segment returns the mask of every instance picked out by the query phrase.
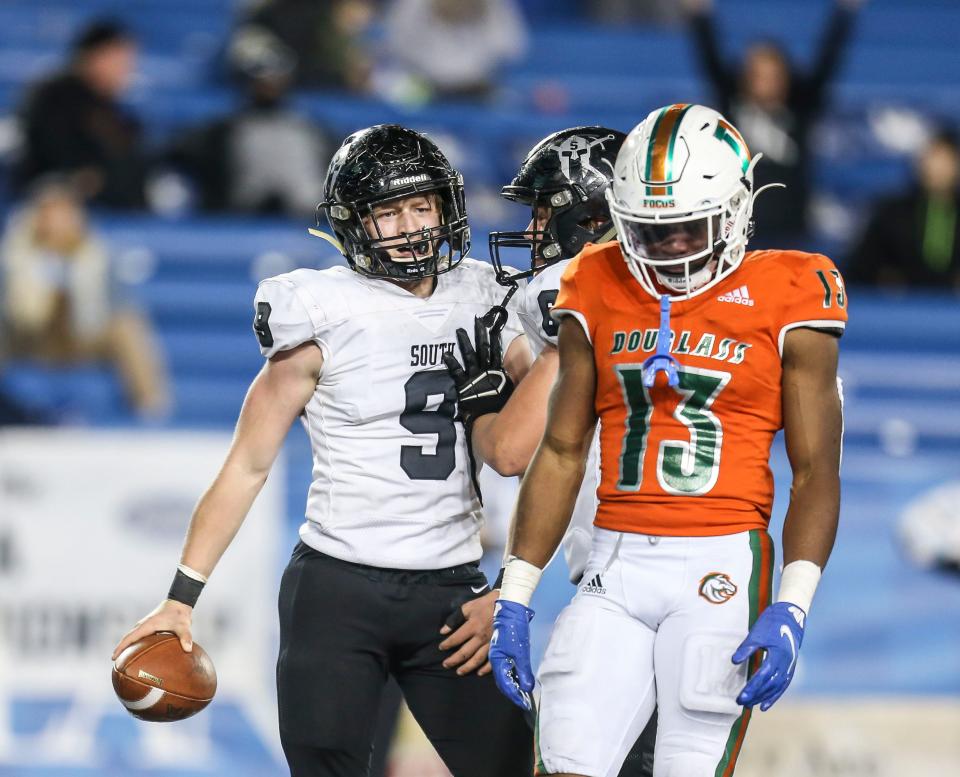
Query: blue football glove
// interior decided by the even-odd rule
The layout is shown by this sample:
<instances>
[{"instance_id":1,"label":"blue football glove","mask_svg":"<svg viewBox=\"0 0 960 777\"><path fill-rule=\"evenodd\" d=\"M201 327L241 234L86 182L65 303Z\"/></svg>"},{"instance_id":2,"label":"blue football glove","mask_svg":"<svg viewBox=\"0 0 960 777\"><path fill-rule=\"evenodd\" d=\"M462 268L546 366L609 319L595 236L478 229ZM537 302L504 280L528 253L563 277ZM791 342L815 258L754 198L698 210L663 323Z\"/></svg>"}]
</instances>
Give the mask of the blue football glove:
<instances>
[{"instance_id":1,"label":"blue football glove","mask_svg":"<svg viewBox=\"0 0 960 777\"><path fill-rule=\"evenodd\" d=\"M765 609L758 618L745 639L732 656L733 663L739 664L747 660L758 650L765 650L765 655L759 668L749 680L737 698L737 702L746 707L752 707L759 703L761 711L766 711L782 696L793 678L800 646L802 642L806 614L798 606L785 602L777 602Z\"/></svg>"},{"instance_id":2,"label":"blue football glove","mask_svg":"<svg viewBox=\"0 0 960 777\"><path fill-rule=\"evenodd\" d=\"M535 611L519 603L507 600L500 600L495 604L493 630L489 655L496 684L501 692L516 705L528 711L532 709L531 693L534 687L534 678L531 666L530 655L529 622Z\"/></svg>"}]
</instances>

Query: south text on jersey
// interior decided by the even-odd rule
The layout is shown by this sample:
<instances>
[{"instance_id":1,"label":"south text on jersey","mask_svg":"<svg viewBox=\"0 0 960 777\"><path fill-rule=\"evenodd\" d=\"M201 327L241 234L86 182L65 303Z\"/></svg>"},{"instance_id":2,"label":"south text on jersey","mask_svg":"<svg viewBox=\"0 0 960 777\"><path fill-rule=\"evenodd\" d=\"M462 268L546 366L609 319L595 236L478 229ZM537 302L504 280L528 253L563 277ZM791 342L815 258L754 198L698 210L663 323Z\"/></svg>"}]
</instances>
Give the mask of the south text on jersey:
<instances>
[{"instance_id":1,"label":"south text on jersey","mask_svg":"<svg viewBox=\"0 0 960 777\"><path fill-rule=\"evenodd\" d=\"M411 361L411 366L415 367L422 366L434 366L441 365L444 353L454 353L455 343L440 343L418 344L411 345L410 349Z\"/></svg>"}]
</instances>

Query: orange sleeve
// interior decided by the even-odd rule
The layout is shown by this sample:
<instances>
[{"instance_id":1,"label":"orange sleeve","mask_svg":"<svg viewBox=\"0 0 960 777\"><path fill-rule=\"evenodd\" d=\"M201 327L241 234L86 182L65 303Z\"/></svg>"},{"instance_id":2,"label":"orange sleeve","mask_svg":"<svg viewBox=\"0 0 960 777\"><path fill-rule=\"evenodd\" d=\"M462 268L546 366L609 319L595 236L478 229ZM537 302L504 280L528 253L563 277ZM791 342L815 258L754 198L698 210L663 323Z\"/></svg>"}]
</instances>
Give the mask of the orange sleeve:
<instances>
[{"instance_id":1,"label":"orange sleeve","mask_svg":"<svg viewBox=\"0 0 960 777\"><path fill-rule=\"evenodd\" d=\"M562 317L571 316L579 321L588 339L592 345L594 338L594 328L589 311L588 299L582 284L583 276L579 257L573 260L562 275L559 292L551 313L552 318L559 323Z\"/></svg>"},{"instance_id":2,"label":"orange sleeve","mask_svg":"<svg viewBox=\"0 0 960 777\"><path fill-rule=\"evenodd\" d=\"M781 354L786 333L792 329L803 327L827 330L841 335L847 322L847 290L840 272L828 257L818 254L807 254L790 266L791 276L788 283L784 284L784 303L778 338L778 348Z\"/></svg>"}]
</instances>

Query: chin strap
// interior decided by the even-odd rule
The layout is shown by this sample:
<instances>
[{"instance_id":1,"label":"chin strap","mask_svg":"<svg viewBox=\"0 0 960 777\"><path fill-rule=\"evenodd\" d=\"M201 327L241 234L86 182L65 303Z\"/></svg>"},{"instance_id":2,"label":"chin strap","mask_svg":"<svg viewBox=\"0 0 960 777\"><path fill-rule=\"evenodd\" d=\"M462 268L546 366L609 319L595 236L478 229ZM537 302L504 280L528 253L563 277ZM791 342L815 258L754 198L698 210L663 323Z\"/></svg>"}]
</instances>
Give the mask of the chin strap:
<instances>
[{"instance_id":1,"label":"chin strap","mask_svg":"<svg viewBox=\"0 0 960 777\"><path fill-rule=\"evenodd\" d=\"M785 184L777 182L764 185L754 192L751 181L747 176L757 164L764 155L758 152L751 160L748 168L742 180L750 198L750 206L752 211L753 204L759 195L765 191L772 188L787 188Z\"/></svg>"},{"instance_id":2,"label":"chin strap","mask_svg":"<svg viewBox=\"0 0 960 777\"><path fill-rule=\"evenodd\" d=\"M778 182L767 184L759 188L753 195L753 201L755 201L760 194L765 191L772 188L787 188L786 184Z\"/></svg>"},{"instance_id":3,"label":"chin strap","mask_svg":"<svg viewBox=\"0 0 960 777\"><path fill-rule=\"evenodd\" d=\"M487 315L489 315L499 308L502 309L505 324L506 316L508 315L507 306L510 301L519 288L519 286L515 281L510 283L508 291L500 303L489 311Z\"/></svg>"},{"instance_id":4,"label":"chin strap","mask_svg":"<svg viewBox=\"0 0 960 777\"><path fill-rule=\"evenodd\" d=\"M312 228L308 228L308 233L313 236L323 239L345 256L346 253L342 244L335 237L317 229Z\"/></svg>"},{"instance_id":5,"label":"chin strap","mask_svg":"<svg viewBox=\"0 0 960 777\"><path fill-rule=\"evenodd\" d=\"M648 388L653 387L658 372L662 371L667 375L668 385L675 388L679 382L678 368L680 363L669 353L670 347L670 307L671 303L669 295L665 294L660 297L660 324L658 336L656 353L646 359L642 364L643 376L643 384Z\"/></svg>"},{"instance_id":6,"label":"chin strap","mask_svg":"<svg viewBox=\"0 0 960 777\"><path fill-rule=\"evenodd\" d=\"M611 220L611 225L609 229L597 237L596 241L598 244L608 242L617 239L617 233L616 226Z\"/></svg>"}]
</instances>

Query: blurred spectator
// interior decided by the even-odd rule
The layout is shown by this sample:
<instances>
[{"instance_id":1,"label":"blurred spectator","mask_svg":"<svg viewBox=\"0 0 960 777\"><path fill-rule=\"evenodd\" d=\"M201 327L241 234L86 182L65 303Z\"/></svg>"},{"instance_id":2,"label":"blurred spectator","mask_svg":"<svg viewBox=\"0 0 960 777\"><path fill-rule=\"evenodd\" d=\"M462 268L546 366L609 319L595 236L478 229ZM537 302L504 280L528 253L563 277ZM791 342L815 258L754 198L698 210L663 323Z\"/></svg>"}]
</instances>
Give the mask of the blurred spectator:
<instances>
[{"instance_id":1,"label":"blurred spectator","mask_svg":"<svg viewBox=\"0 0 960 777\"><path fill-rule=\"evenodd\" d=\"M192 179L198 190L200 206L203 210L311 216L321 198L324 176L330 153L329 141L317 126L291 109L286 102L296 61L293 53L271 33L261 28L248 27L232 41L229 56L231 64L242 80L245 102L238 112L188 133L175 142L168 156L169 161Z\"/></svg>"},{"instance_id":2,"label":"blurred spectator","mask_svg":"<svg viewBox=\"0 0 960 777\"><path fill-rule=\"evenodd\" d=\"M4 349L9 355L65 365L93 361L109 361L117 367L131 404L143 416L157 416L167 412L169 401L165 371L148 325L137 312L117 304L113 297L110 261L106 245L88 226L79 198L68 185L59 181L43 181L23 210L12 217L0 248L0 267L3 273L3 331L7 341Z\"/></svg>"},{"instance_id":3,"label":"blurred spectator","mask_svg":"<svg viewBox=\"0 0 960 777\"><path fill-rule=\"evenodd\" d=\"M807 235L809 191L809 140L812 127L824 108L827 88L838 68L842 53L850 37L855 12L864 0L837 0L811 69L802 74L792 67L784 48L774 41L757 42L747 48L742 66L731 67L723 58L719 50L711 0L683 0L691 17L691 25L699 55L716 94L717 108L739 128L753 153L761 152L765 155L754 171L756 188L775 182L785 184L787 189L775 189L760 197L754 210L756 233L751 245L762 248L775 244L783 248L803 245Z\"/></svg>"},{"instance_id":4,"label":"blurred spectator","mask_svg":"<svg viewBox=\"0 0 960 777\"><path fill-rule=\"evenodd\" d=\"M129 30L114 21L98 21L85 28L75 40L67 68L32 87L21 110L24 145L16 173L19 186L24 187L37 178L52 172L70 175L77 191L97 204L118 208L141 208L144 204L144 186L147 164L141 144L141 126L121 105L119 99L128 86L136 66L137 46Z\"/></svg>"},{"instance_id":5,"label":"blurred spectator","mask_svg":"<svg viewBox=\"0 0 960 777\"><path fill-rule=\"evenodd\" d=\"M374 9L372 0L256 0L238 26L233 38L248 33L251 27L271 33L289 49L295 61L293 79L296 86L308 88L345 89L358 92L366 91L371 68L369 58L360 40L361 36L373 17Z\"/></svg>"},{"instance_id":6,"label":"blurred spectator","mask_svg":"<svg viewBox=\"0 0 960 777\"><path fill-rule=\"evenodd\" d=\"M914 563L921 567L960 575L960 481L953 480L942 483L912 499L899 515L899 532L900 545Z\"/></svg>"},{"instance_id":7,"label":"blurred spectator","mask_svg":"<svg viewBox=\"0 0 960 777\"><path fill-rule=\"evenodd\" d=\"M447 98L484 99L492 94L498 69L505 63L521 58L526 48L527 40L525 21L513 0L392 0L385 22L389 51L396 65L425 91L428 97Z\"/></svg>"},{"instance_id":8,"label":"blurred spectator","mask_svg":"<svg viewBox=\"0 0 960 777\"><path fill-rule=\"evenodd\" d=\"M845 275L848 281L889 286L921 286L960 289L960 157L960 148L956 134L945 131L933 137L918 157L916 180L908 191L878 202L873 209L859 245L855 248Z\"/></svg>"},{"instance_id":9,"label":"blurred spectator","mask_svg":"<svg viewBox=\"0 0 960 777\"><path fill-rule=\"evenodd\" d=\"M665 24L677 22L682 18L682 9L675 0L587 0L587 11L591 18L599 22L607 24L618 24L635 22Z\"/></svg>"}]
</instances>

